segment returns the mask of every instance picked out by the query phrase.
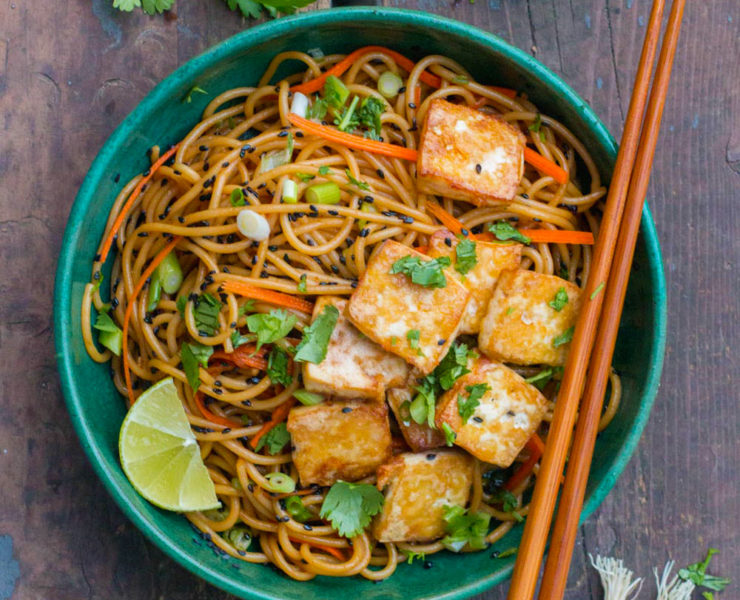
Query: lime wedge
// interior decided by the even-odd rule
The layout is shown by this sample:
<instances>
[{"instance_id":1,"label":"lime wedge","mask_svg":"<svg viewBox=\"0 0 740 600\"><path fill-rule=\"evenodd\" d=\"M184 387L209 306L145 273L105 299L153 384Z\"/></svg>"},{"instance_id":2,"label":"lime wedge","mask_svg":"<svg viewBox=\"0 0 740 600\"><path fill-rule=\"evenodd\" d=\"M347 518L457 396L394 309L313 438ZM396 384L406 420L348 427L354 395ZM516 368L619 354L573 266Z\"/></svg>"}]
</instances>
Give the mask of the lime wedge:
<instances>
[{"instance_id":1,"label":"lime wedge","mask_svg":"<svg viewBox=\"0 0 740 600\"><path fill-rule=\"evenodd\" d=\"M157 383L142 394L126 415L121 428L119 440L119 453L123 469L134 488L146 499L157 506L168 510L184 512L218 508L220 504L216 496L214 485L201 458L198 444L193 434L172 378L168 378Z\"/></svg>"}]
</instances>

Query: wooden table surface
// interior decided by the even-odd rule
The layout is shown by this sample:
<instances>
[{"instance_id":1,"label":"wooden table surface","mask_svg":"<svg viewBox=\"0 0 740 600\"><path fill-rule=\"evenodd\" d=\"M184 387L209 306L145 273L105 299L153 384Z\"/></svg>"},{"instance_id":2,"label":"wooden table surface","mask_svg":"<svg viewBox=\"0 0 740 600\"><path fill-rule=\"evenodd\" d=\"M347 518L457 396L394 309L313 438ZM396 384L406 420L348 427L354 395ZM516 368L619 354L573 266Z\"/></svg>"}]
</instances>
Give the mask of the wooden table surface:
<instances>
[{"instance_id":1,"label":"wooden table surface","mask_svg":"<svg viewBox=\"0 0 740 600\"><path fill-rule=\"evenodd\" d=\"M55 365L52 324L52 289L56 261L69 209L93 157L112 130L155 84L179 65L219 41L253 24L228 11L221 0L178 0L177 19L118 13L108 0L3 0L0 14L0 348L0 599L213 600L232 597L195 578L157 550L126 520L96 478L76 438L64 406ZM649 195L663 249L669 296L668 343L662 387L638 450L611 494L579 534L567 595L569 599L602 598L598 581L586 558L589 552L618 556L644 576L671 556L681 565L698 560L710 544L723 550L715 560L716 572L740 578L740 441L738 381L740 216L740 2L736 0L689 0ZM532 53L572 85L593 107L617 138L621 131L649 9L649 0L478 0L475 4L438 0L390 1L392 5L431 11L477 25ZM485 600L505 599L505 584L478 597ZM739 581L722 598L740 598ZM641 597L654 598L654 584L649 580Z\"/></svg>"}]
</instances>

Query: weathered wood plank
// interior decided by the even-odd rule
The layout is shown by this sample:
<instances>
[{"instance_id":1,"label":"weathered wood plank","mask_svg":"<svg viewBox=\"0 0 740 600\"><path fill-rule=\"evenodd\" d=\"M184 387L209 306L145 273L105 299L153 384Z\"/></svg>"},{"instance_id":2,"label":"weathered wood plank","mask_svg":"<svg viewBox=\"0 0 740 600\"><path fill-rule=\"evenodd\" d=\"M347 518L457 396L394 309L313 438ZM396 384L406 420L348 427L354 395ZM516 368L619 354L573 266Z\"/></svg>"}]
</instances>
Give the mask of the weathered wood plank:
<instances>
[{"instance_id":1,"label":"weathered wood plank","mask_svg":"<svg viewBox=\"0 0 740 600\"><path fill-rule=\"evenodd\" d=\"M181 569L143 539L107 496L84 458L65 412L55 371L51 332L51 293L55 263L68 210L93 156L116 125L160 79L197 53L250 25L216 0L178 3L177 20L122 14L112 9L109 0L61 3L50 0L5 3L0 28L0 187L0 411L0 558L0 583L7 576L13 600L82 598L174 600L231 598ZM649 196L662 240L669 287L669 339L663 383L652 418L635 457L600 510L586 524L579 536L567 598L601 598L595 574L586 567L586 552L616 554L643 575L670 555L680 563L693 562L709 543L721 548L716 571L739 577L740 532L738 382L740 362L734 348L740 336L738 266L739 257L740 137L740 16L736 0L689 3ZM616 136L621 129L649 7L648 0L485 0L451 3L434 0L386 0L387 4L431 11L478 25L528 51L564 77L594 108ZM477 597L486 600L505 599L504 586Z\"/></svg>"}]
</instances>

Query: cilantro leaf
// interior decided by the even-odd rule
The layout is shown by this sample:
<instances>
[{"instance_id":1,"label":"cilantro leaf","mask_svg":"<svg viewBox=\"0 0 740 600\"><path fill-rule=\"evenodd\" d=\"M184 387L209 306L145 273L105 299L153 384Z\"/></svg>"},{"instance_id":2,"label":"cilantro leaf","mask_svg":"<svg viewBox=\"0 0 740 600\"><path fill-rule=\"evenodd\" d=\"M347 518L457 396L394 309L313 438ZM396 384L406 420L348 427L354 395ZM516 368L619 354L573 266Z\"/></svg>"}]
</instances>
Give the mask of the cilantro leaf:
<instances>
[{"instance_id":1,"label":"cilantro leaf","mask_svg":"<svg viewBox=\"0 0 740 600\"><path fill-rule=\"evenodd\" d=\"M176 301L176 307L181 316L184 319L186 306L187 306L188 298L186 295L179 296Z\"/></svg>"},{"instance_id":2,"label":"cilantro leaf","mask_svg":"<svg viewBox=\"0 0 740 600\"><path fill-rule=\"evenodd\" d=\"M174 0L141 0L143 9L146 14L152 15L163 12L170 9L174 5Z\"/></svg>"},{"instance_id":3,"label":"cilantro leaf","mask_svg":"<svg viewBox=\"0 0 740 600\"><path fill-rule=\"evenodd\" d=\"M445 437L446 445L452 447L456 439L457 434L451 427L447 422L443 422L441 428L444 433Z\"/></svg>"},{"instance_id":4,"label":"cilantro leaf","mask_svg":"<svg viewBox=\"0 0 740 600\"><path fill-rule=\"evenodd\" d=\"M301 181L305 183L315 178L317 176L307 173L298 172L296 175L299 179Z\"/></svg>"},{"instance_id":5,"label":"cilantro leaf","mask_svg":"<svg viewBox=\"0 0 740 600\"><path fill-rule=\"evenodd\" d=\"M202 94L208 94L208 92L202 88L194 84L189 90L185 96L182 100L182 102L187 103L191 103L193 98L193 94L197 93Z\"/></svg>"},{"instance_id":6,"label":"cilantro leaf","mask_svg":"<svg viewBox=\"0 0 740 600\"><path fill-rule=\"evenodd\" d=\"M298 320L296 316L283 309L273 309L268 314L260 313L256 313L247 317L247 325L250 332L257 334L257 351L266 343L272 343L285 337L293 328Z\"/></svg>"},{"instance_id":7,"label":"cilantro leaf","mask_svg":"<svg viewBox=\"0 0 740 600\"><path fill-rule=\"evenodd\" d=\"M406 337L410 348L417 350L417 354L422 355L423 354L419 347L420 333L419 329L412 329L407 332Z\"/></svg>"},{"instance_id":8,"label":"cilantro leaf","mask_svg":"<svg viewBox=\"0 0 740 600\"><path fill-rule=\"evenodd\" d=\"M489 230L498 240L502 241L511 240L518 241L528 246L531 242L530 238L522 234L508 222L504 221L498 221L489 226Z\"/></svg>"},{"instance_id":9,"label":"cilantro leaf","mask_svg":"<svg viewBox=\"0 0 740 600\"><path fill-rule=\"evenodd\" d=\"M340 131L352 131L359 126L359 116L356 111L356 108L360 97L354 96L349 106L341 109L334 121Z\"/></svg>"},{"instance_id":10,"label":"cilantro leaf","mask_svg":"<svg viewBox=\"0 0 740 600\"><path fill-rule=\"evenodd\" d=\"M312 119L322 119L325 117L328 110L329 103L327 99L317 97L309 108L307 112L307 118ZM318 172L321 172L322 167L320 167ZM328 166L327 169L328 172Z\"/></svg>"},{"instance_id":11,"label":"cilantro leaf","mask_svg":"<svg viewBox=\"0 0 740 600\"><path fill-rule=\"evenodd\" d=\"M572 326L559 335L554 338L552 344L556 348L569 342L572 340L574 332L574 326Z\"/></svg>"},{"instance_id":12,"label":"cilantro leaf","mask_svg":"<svg viewBox=\"0 0 740 600\"><path fill-rule=\"evenodd\" d=\"M365 182L359 180L353 177L350 170L346 167L345 172L348 179L352 185L354 185L363 190L369 190L370 186Z\"/></svg>"},{"instance_id":13,"label":"cilantro leaf","mask_svg":"<svg viewBox=\"0 0 740 600\"><path fill-rule=\"evenodd\" d=\"M194 301L193 315L199 334L203 336L213 336L219 331L220 327L218 317L222 304L217 298L207 292L197 297Z\"/></svg>"},{"instance_id":14,"label":"cilantro leaf","mask_svg":"<svg viewBox=\"0 0 740 600\"><path fill-rule=\"evenodd\" d=\"M296 349L295 361L311 362L317 364L322 362L325 358L330 338L336 325L339 315L338 309L332 305L327 305L322 312L314 320L310 326L306 327L303 333L303 337Z\"/></svg>"},{"instance_id":15,"label":"cilantro leaf","mask_svg":"<svg viewBox=\"0 0 740 600\"><path fill-rule=\"evenodd\" d=\"M690 581L696 585L701 586L714 591L722 591L731 581L731 579L707 574L706 570L713 556L720 552L715 548L709 548L703 562L692 564L683 569L679 570L678 575L682 580Z\"/></svg>"},{"instance_id":16,"label":"cilantro leaf","mask_svg":"<svg viewBox=\"0 0 740 600\"><path fill-rule=\"evenodd\" d=\"M553 368L547 368L542 370L538 373L530 377L525 379L525 382L533 385L542 391L544 388L551 379L553 374Z\"/></svg>"},{"instance_id":17,"label":"cilantro leaf","mask_svg":"<svg viewBox=\"0 0 740 600\"><path fill-rule=\"evenodd\" d=\"M290 433L288 432L286 424L283 421L271 429L268 433L261 437L255 449L258 453L265 445L270 455L278 454L291 439Z\"/></svg>"},{"instance_id":18,"label":"cilantro leaf","mask_svg":"<svg viewBox=\"0 0 740 600\"><path fill-rule=\"evenodd\" d=\"M479 405L479 401L490 388L487 384L483 383L467 386L464 388L469 393L467 399L460 393L457 398L458 412L462 420L462 424L466 424L469 418L474 414L475 410Z\"/></svg>"},{"instance_id":19,"label":"cilantro leaf","mask_svg":"<svg viewBox=\"0 0 740 600\"><path fill-rule=\"evenodd\" d=\"M256 19L261 17L262 12L260 4L254 0L225 0L231 11L239 10L245 18L252 18Z\"/></svg>"},{"instance_id":20,"label":"cilantro leaf","mask_svg":"<svg viewBox=\"0 0 740 600\"><path fill-rule=\"evenodd\" d=\"M467 510L459 505L445 506L443 517L446 523L446 530L447 534L441 541L446 548L454 552L458 552L467 545L473 549L484 549L487 545L485 538L488 532L490 520L490 515L484 512L467 514Z\"/></svg>"},{"instance_id":21,"label":"cilantro leaf","mask_svg":"<svg viewBox=\"0 0 740 600\"><path fill-rule=\"evenodd\" d=\"M501 503L503 511L511 515L518 522L523 522L524 518L516 511L519 507L519 502L516 496L512 492L502 487L496 489L492 495L491 493L491 500L496 503Z\"/></svg>"},{"instance_id":22,"label":"cilantro leaf","mask_svg":"<svg viewBox=\"0 0 740 600\"><path fill-rule=\"evenodd\" d=\"M474 268L477 263L476 246L475 242L467 238L463 237L458 243L455 249L456 257L455 270L464 275Z\"/></svg>"},{"instance_id":23,"label":"cilantro leaf","mask_svg":"<svg viewBox=\"0 0 740 600\"><path fill-rule=\"evenodd\" d=\"M567 292L564 287L560 287L551 301L548 302L548 305L556 311L559 312L563 309L568 302L569 301Z\"/></svg>"},{"instance_id":24,"label":"cilantro leaf","mask_svg":"<svg viewBox=\"0 0 740 600\"><path fill-rule=\"evenodd\" d=\"M113 0L113 7L118 9L122 11L130 12L136 7L141 7L141 3L140 0Z\"/></svg>"},{"instance_id":25,"label":"cilantro leaf","mask_svg":"<svg viewBox=\"0 0 740 600\"><path fill-rule=\"evenodd\" d=\"M295 521L302 523L312 519L314 516L305 506L303 502L299 496L291 496L285 499L285 509Z\"/></svg>"},{"instance_id":26,"label":"cilantro leaf","mask_svg":"<svg viewBox=\"0 0 740 600\"><path fill-rule=\"evenodd\" d=\"M348 483L340 480L333 484L325 498L320 511L320 517L329 520L334 528L341 536L350 538L359 535L370 524L371 518L381 510L385 499L382 493L373 485Z\"/></svg>"},{"instance_id":27,"label":"cilantro leaf","mask_svg":"<svg viewBox=\"0 0 740 600\"><path fill-rule=\"evenodd\" d=\"M238 316L242 316L248 312L253 312L256 301L252 299L245 301L245 303L239 307L238 312Z\"/></svg>"},{"instance_id":28,"label":"cilantro leaf","mask_svg":"<svg viewBox=\"0 0 740 600\"><path fill-rule=\"evenodd\" d=\"M444 288L448 284L442 268L450 266L451 262L449 257L443 256L434 259L422 261L418 256L407 255L394 262L390 271L391 274L403 274L409 277L413 283L430 288Z\"/></svg>"},{"instance_id":29,"label":"cilantro leaf","mask_svg":"<svg viewBox=\"0 0 740 600\"><path fill-rule=\"evenodd\" d=\"M231 335L231 339L232 345L235 349L244 344L248 343L252 339L248 336L242 335L238 329L233 331Z\"/></svg>"},{"instance_id":30,"label":"cilantro leaf","mask_svg":"<svg viewBox=\"0 0 740 600\"><path fill-rule=\"evenodd\" d=\"M307 289L307 275L303 273L300 277L299 282L297 285L297 289L299 292L306 293Z\"/></svg>"},{"instance_id":31,"label":"cilantro leaf","mask_svg":"<svg viewBox=\"0 0 740 600\"><path fill-rule=\"evenodd\" d=\"M423 552L417 552L400 548L399 547L400 552L407 557L407 564L412 564L415 560L424 561L427 555Z\"/></svg>"},{"instance_id":32,"label":"cilantro leaf","mask_svg":"<svg viewBox=\"0 0 740 600\"><path fill-rule=\"evenodd\" d=\"M372 96L367 96L362 102L358 115L360 124L368 129L368 134L374 139L379 139L381 131L381 116L385 109L383 102Z\"/></svg>"},{"instance_id":33,"label":"cilantro leaf","mask_svg":"<svg viewBox=\"0 0 740 600\"><path fill-rule=\"evenodd\" d=\"M187 379L193 391L197 391L200 385L199 368L202 365L205 369L208 365L208 360L213 353L213 347L203 345L196 343L186 343L182 344L180 356Z\"/></svg>"},{"instance_id":34,"label":"cilantro leaf","mask_svg":"<svg viewBox=\"0 0 740 600\"><path fill-rule=\"evenodd\" d=\"M541 114L537 113L532 123L528 126L528 130L539 134L541 140L545 142L545 132L541 129L542 125L542 121Z\"/></svg>"},{"instance_id":35,"label":"cilantro leaf","mask_svg":"<svg viewBox=\"0 0 740 600\"><path fill-rule=\"evenodd\" d=\"M326 165L323 165L318 168L318 173L321 175L327 175L330 171L330 167Z\"/></svg>"},{"instance_id":36,"label":"cilantro leaf","mask_svg":"<svg viewBox=\"0 0 740 600\"><path fill-rule=\"evenodd\" d=\"M292 375L288 371L289 358L287 353L278 346L273 346L270 353L268 360L267 368L266 372L272 383L278 383L288 387L292 383L293 379Z\"/></svg>"},{"instance_id":37,"label":"cilantro leaf","mask_svg":"<svg viewBox=\"0 0 740 600\"><path fill-rule=\"evenodd\" d=\"M432 373L440 387L444 390L448 390L452 388L456 380L463 375L471 371L467 368L468 360L468 349L467 344L461 343L459 344L454 344L439 364Z\"/></svg>"},{"instance_id":38,"label":"cilantro leaf","mask_svg":"<svg viewBox=\"0 0 740 600\"><path fill-rule=\"evenodd\" d=\"M230 195L230 202L233 207L243 206L247 204L242 189L237 187L237 188L233 189Z\"/></svg>"}]
</instances>

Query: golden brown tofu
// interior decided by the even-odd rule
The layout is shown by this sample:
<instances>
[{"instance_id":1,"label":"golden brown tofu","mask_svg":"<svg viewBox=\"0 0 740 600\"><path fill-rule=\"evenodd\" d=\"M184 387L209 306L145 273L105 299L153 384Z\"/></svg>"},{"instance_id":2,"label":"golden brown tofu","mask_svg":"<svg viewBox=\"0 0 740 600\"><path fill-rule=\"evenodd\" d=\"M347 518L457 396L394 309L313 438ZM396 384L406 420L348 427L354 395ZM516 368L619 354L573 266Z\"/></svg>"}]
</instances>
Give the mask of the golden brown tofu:
<instances>
[{"instance_id":1,"label":"golden brown tofu","mask_svg":"<svg viewBox=\"0 0 740 600\"><path fill-rule=\"evenodd\" d=\"M435 99L430 104L422 131L417 164L417 183L419 191L466 201L478 205L485 205L509 201L514 198L522 176L524 167L523 157L526 140L522 133L499 117L481 112L466 105L457 105L441 99Z\"/></svg>"},{"instance_id":2,"label":"golden brown tofu","mask_svg":"<svg viewBox=\"0 0 740 600\"><path fill-rule=\"evenodd\" d=\"M408 408L401 409L405 402L410 402L414 396L414 392L408 388L394 388L388 390L387 397L388 402L395 416L402 434L409 447L415 452L419 452L444 446L446 441L443 433L424 424L419 424L409 417Z\"/></svg>"},{"instance_id":3,"label":"golden brown tofu","mask_svg":"<svg viewBox=\"0 0 740 600\"><path fill-rule=\"evenodd\" d=\"M460 333L474 334L478 333L499 276L502 271L516 269L520 266L522 245L517 243L507 245L478 241L474 242L477 262L473 268L463 275L455 269L456 261L456 249L459 241L452 233L446 230L439 230L432 235L429 240L428 255L432 257L449 256L453 267L447 270L454 274L471 293L471 297L460 328Z\"/></svg>"},{"instance_id":4,"label":"golden brown tofu","mask_svg":"<svg viewBox=\"0 0 740 600\"><path fill-rule=\"evenodd\" d=\"M441 537L445 534L444 507L455 505L465 506L469 499L473 476L473 459L468 455L452 449L432 452L398 455L378 469L377 485L380 490L385 490L385 501L382 512L374 519L373 534L379 542L430 541Z\"/></svg>"},{"instance_id":5,"label":"golden brown tofu","mask_svg":"<svg viewBox=\"0 0 740 600\"><path fill-rule=\"evenodd\" d=\"M479 347L488 357L505 362L526 365L533 364L564 365L570 345L567 341L569 330L575 325L581 304L581 291L577 286L556 276L541 274L526 270L507 271L501 274L482 323L479 338ZM550 305L562 288L568 300L559 311Z\"/></svg>"},{"instance_id":6,"label":"golden brown tofu","mask_svg":"<svg viewBox=\"0 0 740 600\"><path fill-rule=\"evenodd\" d=\"M329 343L325 359L320 363L316 364L308 362L303 363L303 376L305 387L310 391L351 398L377 398L383 394L388 387L402 385L406 379L408 367L405 361L383 349L355 328L343 314L348 300L336 297L323 296L316 301L313 314L314 318L323 311L326 305L334 305L340 313Z\"/></svg>"},{"instance_id":7,"label":"golden brown tofu","mask_svg":"<svg viewBox=\"0 0 740 600\"><path fill-rule=\"evenodd\" d=\"M437 407L435 422L440 429L445 422L456 432L455 444L463 448L482 461L505 468L511 465L526 443L539 426L546 410L547 399L535 387L527 383L517 373L505 366L481 358L471 372L458 379L453 387L443 395ZM464 425L460 412L460 404L469 401L471 390L467 388L481 384L488 387Z\"/></svg>"},{"instance_id":8,"label":"golden brown tofu","mask_svg":"<svg viewBox=\"0 0 740 600\"><path fill-rule=\"evenodd\" d=\"M408 256L418 257L422 262L431 260L427 256L397 242L385 241L368 262L367 268L349 302L346 313L351 322L361 331L387 351L396 354L415 366L424 374L431 372L447 352L457 333L470 295L464 286L446 269L446 287L428 288L412 282L408 276L401 273L391 274L391 268L396 261Z\"/></svg>"},{"instance_id":9,"label":"golden brown tofu","mask_svg":"<svg viewBox=\"0 0 740 600\"><path fill-rule=\"evenodd\" d=\"M331 485L338 480L355 481L375 473L376 469L391 457L391 436L386 403L357 400L335 401L329 400L317 405L294 408L289 413L287 427L291 435L293 447L292 457L298 471L302 485L316 484Z\"/></svg>"}]
</instances>

